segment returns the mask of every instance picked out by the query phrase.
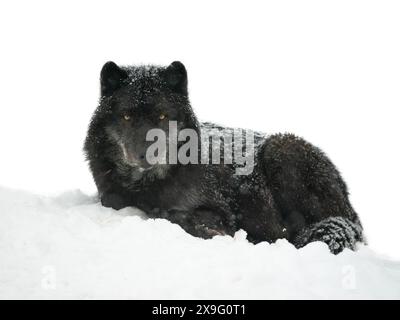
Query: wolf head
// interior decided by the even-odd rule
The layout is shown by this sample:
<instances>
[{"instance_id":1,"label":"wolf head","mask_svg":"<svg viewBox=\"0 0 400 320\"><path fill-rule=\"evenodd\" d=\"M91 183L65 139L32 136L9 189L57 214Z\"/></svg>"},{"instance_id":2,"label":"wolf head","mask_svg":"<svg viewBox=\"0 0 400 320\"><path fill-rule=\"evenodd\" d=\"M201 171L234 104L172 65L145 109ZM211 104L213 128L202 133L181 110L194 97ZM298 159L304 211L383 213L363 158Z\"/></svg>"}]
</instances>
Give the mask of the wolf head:
<instances>
[{"instance_id":1,"label":"wolf head","mask_svg":"<svg viewBox=\"0 0 400 320\"><path fill-rule=\"evenodd\" d=\"M187 71L181 62L176 61L167 67L151 66L127 67L121 67L110 61L103 66L100 79L101 85L101 100L99 109L103 120L104 131L109 142L115 145L119 151L119 159L125 164L143 171L154 167L146 156L146 151L153 142L146 139L148 132L153 129L162 129L168 138L169 132L169 122L176 122L178 130L185 128L198 130L198 123L190 106L187 85Z\"/></svg>"}]
</instances>

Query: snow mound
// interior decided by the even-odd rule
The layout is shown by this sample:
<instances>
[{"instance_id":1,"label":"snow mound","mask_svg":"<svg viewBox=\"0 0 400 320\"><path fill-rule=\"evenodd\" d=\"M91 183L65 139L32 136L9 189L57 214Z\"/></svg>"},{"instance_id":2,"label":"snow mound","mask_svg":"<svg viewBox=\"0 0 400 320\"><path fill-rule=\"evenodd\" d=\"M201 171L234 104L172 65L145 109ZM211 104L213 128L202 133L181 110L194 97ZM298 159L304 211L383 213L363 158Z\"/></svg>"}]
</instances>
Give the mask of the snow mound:
<instances>
[{"instance_id":1,"label":"snow mound","mask_svg":"<svg viewBox=\"0 0 400 320\"><path fill-rule=\"evenodd\" d=\"M0 298L47 299L139 298L144 299L220 299L335 298L400 298L400 263L378 255L363 245L356 253L347 250L336 256L331 254L324 243L313 243L298 251L284 239L273 244L263 243L253 245L246 240L246 234L241 230L233 237L219 236L209 240L198 239L187 234L178 226L161 219L148 219L139 209L129 208L118 211L102 207L95 197L88 196L78 191L68 192L56 197L44 197L0 187Z\"/></svg>"}]
</instances>

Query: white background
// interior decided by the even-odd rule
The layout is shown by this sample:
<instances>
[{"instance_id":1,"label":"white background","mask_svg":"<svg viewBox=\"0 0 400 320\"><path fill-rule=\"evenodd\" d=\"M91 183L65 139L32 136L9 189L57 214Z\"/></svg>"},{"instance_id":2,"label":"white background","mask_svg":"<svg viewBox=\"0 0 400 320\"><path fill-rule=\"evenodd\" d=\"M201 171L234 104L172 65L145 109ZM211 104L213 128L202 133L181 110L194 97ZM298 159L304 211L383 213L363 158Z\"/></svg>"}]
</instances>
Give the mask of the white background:
<instances>
[{"instance_id":1,"label":"white background","mask_svg":"<svg viewBox=\"0 0 400 320\"><path fill-rule=\"evenodd\" d=\"M108 59L123 64L153 63L168 64L174 60L180 60L187 66L191 102L200 119L216 121L228 125L261 130L270 133L289 131L298 134L325 150L342 173L349 186L352 201L361 218L372 249L400 259L399 165L400 161L399 141L400 68L400 3L396 1L195 1L86 1L3 1L0 5L0 145L1 149L0 185L45 194L53 194L65 190L78 188L92 194L95 189L81 150L89 119L97 104L99 88L98 80L101 67Z\"/></svg>"}]
</instances>

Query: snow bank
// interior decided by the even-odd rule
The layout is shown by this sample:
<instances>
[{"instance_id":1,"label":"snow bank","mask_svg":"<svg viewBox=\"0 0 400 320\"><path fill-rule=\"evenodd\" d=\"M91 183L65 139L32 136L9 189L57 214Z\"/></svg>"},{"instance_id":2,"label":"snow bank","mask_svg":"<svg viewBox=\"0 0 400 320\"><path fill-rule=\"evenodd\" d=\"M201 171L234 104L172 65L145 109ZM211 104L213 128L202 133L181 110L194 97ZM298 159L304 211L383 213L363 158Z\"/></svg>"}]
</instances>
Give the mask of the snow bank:
<instances>
[{"instance_id":1,"label":"snow bank","mask_svg":"<svg viewBox=\"0 0 400 320\"><path fill-rule=\"evenodd\" d=\"M220 298L227 299L324 298L400 298L400 263L379 256L366 247L361 247L358 252L346 251L337 256L331 255L324 243L313 243L298 251L286 241L281 240L273 244L263 243L256 245L248 243L243 232L238 232L234 237L216 237L211 240L202 240L188 235L178 226L163 220L146 219L145 215L137 209L129 208L119 211L103 208L94 197L87 196L78 191L69 192L53 198L37 196L23 192L0 188L0 298L21 298L26 299L41 298L76 298L80 299L105 298L206 299Z\"/></svg>"}]
</instances>

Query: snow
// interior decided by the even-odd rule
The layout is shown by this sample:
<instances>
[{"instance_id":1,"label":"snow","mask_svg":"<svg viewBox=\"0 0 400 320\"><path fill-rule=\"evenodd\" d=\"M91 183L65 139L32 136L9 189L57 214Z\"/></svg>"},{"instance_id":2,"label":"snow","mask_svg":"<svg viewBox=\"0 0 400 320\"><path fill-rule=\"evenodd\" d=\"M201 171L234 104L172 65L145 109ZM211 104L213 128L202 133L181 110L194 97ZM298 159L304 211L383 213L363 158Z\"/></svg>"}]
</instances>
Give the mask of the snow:
<instances>
[{"instance_id":1,"label":"snow","mask_svg":"<svg viewBox=\"0 0 400 320\"><path fill-rule=\"evenodd\" d=\"M400 263L375 253L366 246L361 246L357 252L347 250L336 256L331 254L324 243L312 243L299 250L283 239L273 244L263 243L255 245L248 242L244 231L237 232L234 238L227 236L218 236L210 240L194 238L183 231L180 227L162 219L147 219L144 213L137 209L129 208L118 211L102 207L95 196L90 196L78 191L70 191L57 196L41 196L0 186L0 298L42 299L47 298L87 299L98 298L211 299L254 299L300 298L311 299L400 298Z\"/></svg>"}]
</instances>

